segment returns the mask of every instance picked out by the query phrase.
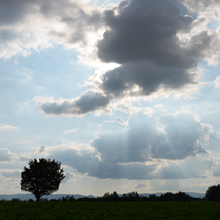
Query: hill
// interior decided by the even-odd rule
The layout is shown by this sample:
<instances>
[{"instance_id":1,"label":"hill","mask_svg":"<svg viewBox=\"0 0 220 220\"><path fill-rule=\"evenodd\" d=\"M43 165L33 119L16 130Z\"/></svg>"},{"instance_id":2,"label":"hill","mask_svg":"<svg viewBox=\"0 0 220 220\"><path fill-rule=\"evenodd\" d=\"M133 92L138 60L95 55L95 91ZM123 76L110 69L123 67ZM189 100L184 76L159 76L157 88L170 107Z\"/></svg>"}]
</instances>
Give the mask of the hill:
<instances>
[{"instance_id":1,"label":"hill","mask_svg":"<svg viewBox=\"0 0 220 220\"><path fill-rule=\"evenodd\" d=\"M10 195L0 195L0 200L10 200L14 198L22 200L28 200L30 199L35 200L35 198L33 194L12 194ZM60 198L61 199L63 197L70 196L74 196L75 199L87 197L92 198L97 198L94 196L90 195L86 196L78 194L51 194L53 195L46 196L42 196L42 198L50 200L52 199L56 199L56 200Z\"/></svg>"}]
</instances>

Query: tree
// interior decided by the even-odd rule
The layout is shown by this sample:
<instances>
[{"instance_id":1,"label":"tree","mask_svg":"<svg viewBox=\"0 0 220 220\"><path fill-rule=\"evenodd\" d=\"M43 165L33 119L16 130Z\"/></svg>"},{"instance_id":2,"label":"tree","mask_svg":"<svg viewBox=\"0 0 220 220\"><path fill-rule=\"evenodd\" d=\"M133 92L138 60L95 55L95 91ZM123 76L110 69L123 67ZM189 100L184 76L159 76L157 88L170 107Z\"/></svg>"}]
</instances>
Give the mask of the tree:
<instances>
[{"instance_id":1,"label":"tree","mask_svg":"<svg viewBox=\"0 0 220 220\"><path fill-rule=\"evenodd\" d=\"M175 201L190 201L192 199L189 195L184 192L179 192L175 194L174 195Z\"/></svg>"},{"instance_id":2,"label":"tree","mask_svg":"<svg viewBox=\"0 0 220 220\"><path fill-rule=\"evenodd\" d=\"M220 201L220 186L219 184L216 186L210 186L206 192L206 194L205 198L209 200L216 201Z\"/></svg>"},{"instance_id":3,"label":"tree","mask_svg":"<svg viewBox=\"0 0 220 220\"><path fill-rule=\"evenodd\" d=\"M36 198L36 201L40 201L40 198L44 195L49 195L58 190L60 182L65 178L63 169L59 168L61 167L61 163L60 162L50 161L50 159L40 158L39 162L35 159L29 161L29 168L25 167L24 166L24 170L21 174L21 190L30 192L34 194Z\"/></svg>"},{"instance_id":4,"label":"tree","mask_svg":"<svg viewBox=\"0 0 220 220\"><path fill-rule=\"evenodd\" d=\"M118 199L117 198L119 197L116 191L115 191L110 195L111 197L112 198Z\"/></svg>"},{"instance_id":5,"label":"tree","mask_svg":"<svg viewBox=\"0 0 220 220\"><path fill-rule=\"evenodd\" d=\"M173 193L169 192L165 193L165 194L160 196L160 200L163 201L175 201L175 197Z\"/></svg>"},{"instance_id":6,"label":"tree","mask_svg":"<svg viewBox=\"0 0 220 220\"><path fill-rule=\"evenodd\" d=\"M103 197L104 198L110 198L110 193L108 192L104 194Z\"/></svg>"}]
</instances>

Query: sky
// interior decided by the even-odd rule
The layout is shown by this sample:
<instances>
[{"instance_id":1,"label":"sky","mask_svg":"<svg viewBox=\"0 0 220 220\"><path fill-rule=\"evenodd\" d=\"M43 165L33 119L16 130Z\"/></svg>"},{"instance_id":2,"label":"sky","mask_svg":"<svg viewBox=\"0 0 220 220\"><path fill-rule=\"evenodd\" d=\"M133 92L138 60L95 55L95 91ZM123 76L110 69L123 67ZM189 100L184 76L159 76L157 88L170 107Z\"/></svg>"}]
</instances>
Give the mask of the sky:
<instances>
[{"instance_id":1,"label":"sky","mask_svg":"<svg viewBox=\"0 0 220 220\"><path fill-rule=\"evenodd\" d=\"M0 194L10 194L23 193L20 188L21 173L31 159L47 158L61 162L66 177L61 183L58 193L102 196L106 192L127 193L133 191L140 193L169 192L200 192L205 193L209 186L219 184L220 178L220 41L220 4L219 0L99 0L6 0L0 0L0 182Z\"/></svg>"}]
</instances>

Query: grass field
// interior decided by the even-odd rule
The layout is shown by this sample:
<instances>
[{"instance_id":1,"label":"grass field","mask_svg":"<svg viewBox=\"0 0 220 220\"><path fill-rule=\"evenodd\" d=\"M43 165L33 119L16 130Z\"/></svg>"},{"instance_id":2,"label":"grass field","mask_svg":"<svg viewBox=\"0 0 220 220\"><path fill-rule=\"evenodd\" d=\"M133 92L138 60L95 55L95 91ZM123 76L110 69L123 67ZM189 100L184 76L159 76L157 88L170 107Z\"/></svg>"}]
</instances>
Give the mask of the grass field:
<instances>
[{"instance_id":1,"label":"grass field","mask_svg":"<svg viewBox=\"0 0 220 220\"><path fill-rule=\"evenodd\" d=\"M191 202L66 202L56 201L48 202L50 201L34 202L0 201L0 220L32 220L42 219L47 220L52 219L56 220L75 219L142 219L194 219L206 219L215 220L220 219L220 202L207 202L203 201Z\"/></svg>"}]
</instances>

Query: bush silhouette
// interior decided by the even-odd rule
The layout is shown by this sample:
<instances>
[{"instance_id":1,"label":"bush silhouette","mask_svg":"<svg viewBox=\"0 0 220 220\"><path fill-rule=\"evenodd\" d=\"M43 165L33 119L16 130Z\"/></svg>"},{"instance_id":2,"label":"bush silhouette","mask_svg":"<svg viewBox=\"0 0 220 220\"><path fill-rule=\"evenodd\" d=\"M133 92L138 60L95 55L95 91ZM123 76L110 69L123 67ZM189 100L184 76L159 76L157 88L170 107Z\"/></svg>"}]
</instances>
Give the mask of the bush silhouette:
<instances>
[{"instance_id":1,"label":"bush silhouette","mask_svg":"<svg viewBox=\"0 0 220 220\"><path fill-rule=\"evenodd\" d=\"M65 177L63 173L63 169L59 168L61 167L61 163L53 161L50 161L50 159L41 158L38 162L36 159L32 160L29 161L29 168L25 167L24 166L24 170L21 174L21 190L30 192L34 194L36 198L36 201L40 201L40 198L44 195L49 195L58 190L59 189L59 185L60 183Z\"/></svg>"}]
</instances>

